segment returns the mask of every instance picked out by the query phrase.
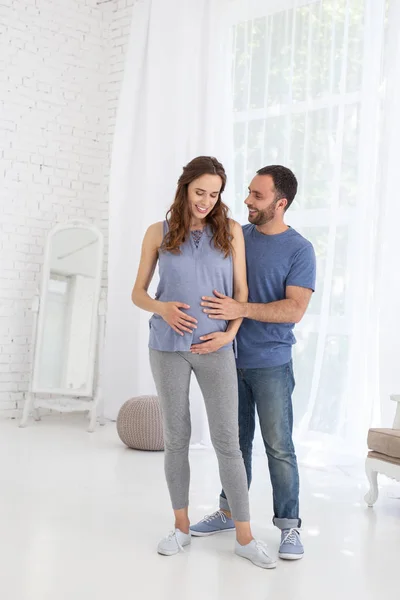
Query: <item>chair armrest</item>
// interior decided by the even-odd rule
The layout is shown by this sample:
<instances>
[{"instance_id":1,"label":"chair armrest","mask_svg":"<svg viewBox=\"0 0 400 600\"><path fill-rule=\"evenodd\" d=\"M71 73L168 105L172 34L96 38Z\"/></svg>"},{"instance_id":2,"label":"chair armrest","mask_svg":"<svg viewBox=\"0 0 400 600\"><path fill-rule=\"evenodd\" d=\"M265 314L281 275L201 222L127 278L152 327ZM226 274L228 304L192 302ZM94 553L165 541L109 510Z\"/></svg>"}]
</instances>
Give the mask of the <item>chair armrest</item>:
<instances>
[{"instance_id":1,"label":"chair armrest","mask_svg":"<svg viewBox=\"0 0 400 600\"><path fill-rule=\"evenodd\" d=\"M400 429L400 395L391 395L390 397L393 401L397 402L397 407L394 420L393 427L395 429Z\"/></svg>"}]
</instances>

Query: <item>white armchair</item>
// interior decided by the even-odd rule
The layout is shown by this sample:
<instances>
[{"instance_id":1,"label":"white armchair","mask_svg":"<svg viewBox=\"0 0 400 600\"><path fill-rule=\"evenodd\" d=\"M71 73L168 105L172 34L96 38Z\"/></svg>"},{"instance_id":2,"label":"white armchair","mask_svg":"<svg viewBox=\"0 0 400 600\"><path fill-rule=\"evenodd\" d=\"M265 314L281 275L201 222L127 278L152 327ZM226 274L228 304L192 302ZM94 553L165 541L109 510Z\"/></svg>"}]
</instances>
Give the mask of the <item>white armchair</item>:
<instances>
[{"instance_id":1,"label":"white armchair","mask_svg":"<svg viewBox=\"0 0 400 600\"><path fill-rule=\"evenodd\" d=\"M368 435L368 446L369 450L366 462L366 472L370 485L370 489L364 498L366 502L370 507L376 502L379 492L377 478L379 472L389 477L400 481L400 395L392 395L391 399L397 403L397 408L392 429L370 429Z\"/></svg>"}]
</instances>

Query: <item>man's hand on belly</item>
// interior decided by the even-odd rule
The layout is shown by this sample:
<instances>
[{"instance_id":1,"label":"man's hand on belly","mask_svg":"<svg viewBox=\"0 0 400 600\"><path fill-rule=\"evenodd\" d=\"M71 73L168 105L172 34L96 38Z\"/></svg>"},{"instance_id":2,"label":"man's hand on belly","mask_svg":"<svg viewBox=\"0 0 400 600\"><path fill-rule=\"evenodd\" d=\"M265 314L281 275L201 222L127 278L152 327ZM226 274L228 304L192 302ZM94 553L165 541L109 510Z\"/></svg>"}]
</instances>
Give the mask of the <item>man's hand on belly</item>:
<instances>
[{"instance_id":1,"label":"man's hand on belly","mask_svg":"<svg viewBox=\"0 0 400 600\"><path fill-rule=\"evenodd\" d=\"M200 337L203 343L197 344L192 344L190 351L194 354L207 354L215 352L224 346L233 341L232 335L228 332L216 332Z\"/></svg>"},{"instance_id":2,"label":"man's hand on belly","mask_svg":"<svg viewBox=\"0 0 400 600\"><path fill-rule=\"evenodd\" d=\"M203 296L201 304L203 308L203 312L207 314L210 319L234 320L245 317L245 303L242 303L235 300L222 294L216 290L214 290L215 297L211 297Z\"/></svg>"}]
</instances>

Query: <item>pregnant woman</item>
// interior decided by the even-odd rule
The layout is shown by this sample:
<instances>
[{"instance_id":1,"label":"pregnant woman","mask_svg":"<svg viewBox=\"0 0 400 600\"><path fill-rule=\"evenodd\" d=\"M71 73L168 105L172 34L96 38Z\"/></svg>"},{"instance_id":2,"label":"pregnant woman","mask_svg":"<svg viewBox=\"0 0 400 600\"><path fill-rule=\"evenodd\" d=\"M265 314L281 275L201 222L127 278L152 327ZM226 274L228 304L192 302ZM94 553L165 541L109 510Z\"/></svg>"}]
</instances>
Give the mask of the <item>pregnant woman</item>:
<instances>
[{"instance_id":1,"label":"pregnant woman","mask_svg":"<svg viewBox=\"0 0 400 600\"><path fill-rule=\"evenodd\" d=\"M233 342L242 321L210 320L201 307L202 296L210 296L216 290L239 301L247 301L247 291L244 240L241 226L228 218L228 209L221 199L226 183L226 175L223 167L214 157L198 157L185 166L179 179L175 198L165 221L152 224L145 234L140 264L132 295L133 304L154 314L150 320L150 363L162 411L165 443L165 473L175 517L174 531L158 544L158 553L165 555L176 554L191 542L188 513L190 472L188 455L191 432L189 393L191 374L195 374L204 398L212 443L218 459L220 476L230 506L236 529L235 553L263 568L275 567L264 543L254 540L250 526L249 505L246 474L238 438L238 392ZM159 286L154 300L147 292L158 261L159 265Z\"/></svg>"}]
</instances>

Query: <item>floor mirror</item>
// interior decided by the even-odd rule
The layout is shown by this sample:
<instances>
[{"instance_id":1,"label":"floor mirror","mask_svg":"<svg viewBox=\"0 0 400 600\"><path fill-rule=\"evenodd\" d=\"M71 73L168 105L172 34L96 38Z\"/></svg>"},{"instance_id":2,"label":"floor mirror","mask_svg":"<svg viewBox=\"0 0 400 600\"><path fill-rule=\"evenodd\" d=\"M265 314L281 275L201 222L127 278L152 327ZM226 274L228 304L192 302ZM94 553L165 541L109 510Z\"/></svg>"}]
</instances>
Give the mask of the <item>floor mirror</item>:
<instances>
[{"instance_id":1,"label":"floor mirror","mask_svg":"<svg viewBox=\"0 0 400 600\"><path fill-rule=\"evenodd\" d=\"M33 328L32 343L33 355L30 385L24 407L21 426L26 426L32 412L36 420L40 419L39 408L64 412L87 411L89 418L88 431L93 432L98 418L102 417L101 367L105 322L105 301L101 295L101 284L103 261L103 235L97 227L83 220L74 220L64 224L59 224L50 231L47 239L40 291L33 300Z\"/></svg>"}]
</instances>

